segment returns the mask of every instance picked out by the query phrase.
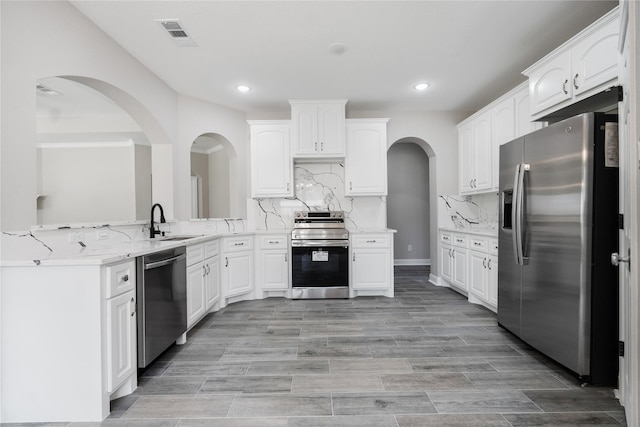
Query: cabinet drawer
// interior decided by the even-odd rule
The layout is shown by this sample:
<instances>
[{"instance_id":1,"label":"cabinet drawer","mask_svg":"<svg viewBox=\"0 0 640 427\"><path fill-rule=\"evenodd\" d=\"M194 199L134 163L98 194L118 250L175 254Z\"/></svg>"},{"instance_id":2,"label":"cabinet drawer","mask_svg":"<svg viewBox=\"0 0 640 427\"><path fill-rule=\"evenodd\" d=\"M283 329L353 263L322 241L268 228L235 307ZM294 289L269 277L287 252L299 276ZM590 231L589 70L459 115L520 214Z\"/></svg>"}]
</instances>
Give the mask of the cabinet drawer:
<instances>
[{"instance_id":1,"label":"cabinet drawer","mask_svg":"<svg viewBox=\"0 0 640 427\"><path fill-rule=\"evenodd\" d=\"M187 266L195 264L204 260L205 256L204 244L200 243L195 245L187 246L186 250L187 252Z\"/></svg>"},{"instance_id":2,"label":"cabinet drawer","mask_svg":"<svg viewBox=\"0 0 640 427\"><path fill-rule=\"evenodd\" d=\"M261 249L286 249L288 246L288 240L287 236L279 235L275 236L271 235L272 236L259 236L259 245Z\"/></svg>"},{"instance_id":3,"label":"cabinet drawer","mask_svg":"<svg viewBox=\"0 0 640 427\"><path fill-rule=\"evenodd\" d=\"M498 255L498 239L493 239L493 238L489 240L489 247L488 252L493 255Z\"/></svg>"},{"instance_id":4,"label":"cabinet drawer","mask_svg":"<svg viewBox=\"0 0 640 427\"><path fill-rule=\"evenodd\" d=\"M486 252L488 249L488 239L483 237L479 237L473 236L474 237L470 237L470 243L469 248L473 250L481 251L482 252Z\"/></svg>"},{"instance_id":5,"label":"cabinet drawer","mask_svg":"<svg viewBox=\"0 0 640 427\"><path fill-rule=\"evenodd\" d=\"M464 235L453 235L452 238L454 247L455 246L462 247L466 248L468 245L468 236Z\"/></svg>"},{"instance_id":6,"label":"cabinet drawer","mask_svg":"<svg viewBox=\"0 0 640 427\"><path fill-rule=\"evenodd\" d=\"M447 233L443 232L440 235L440 239L441 243L451 245L453 242L453 238L451 233Z\"/></svg>"},{"instance_id":7,"label":"cabinet drawer","mask_svg":"<svg viewBox=\"0 0 640 427\"><path fill-rule=\"evenodd\" d=\"M229 252L247 250L253 249L253 236L240 236L236 237L228 237L224 238L223 243L223 249L225 252Z\"/></svg>"},{"instance_id":8,"label":"cabinet drawer","mask_svg":"<svg viewBox=\"0 0 640 427\"><path fill-rule=\"evenodd\" d=\"M353 248L367 248L386 247L390 247L390 236L386 234L356 234L358 235L353 235L351 240Z\"/></svg>"},{"instance_id":9,"label":"cabinet drawer","mask_svg":"<svg viewBox=\"0 0 640 427\"><path fill-rule=\"evenodd\" d=\"M106 287L106 298L110 298L135 289L136 279L136 267L135 260L131 260L126 262L105 267L107 289Z\"/></svg>"},{"instance_id":10,"label":"cabinet drawer","mask_svg":"<svg viewBox=\"0 0 640 427\"><path fill-rule=\"evenodd\" d=\"M204 255L205 259L207 259L217 255L219 255L220 246L219 239L215 239L215 240L208 241L204 243Z\"/></svg>"}]
</instances>

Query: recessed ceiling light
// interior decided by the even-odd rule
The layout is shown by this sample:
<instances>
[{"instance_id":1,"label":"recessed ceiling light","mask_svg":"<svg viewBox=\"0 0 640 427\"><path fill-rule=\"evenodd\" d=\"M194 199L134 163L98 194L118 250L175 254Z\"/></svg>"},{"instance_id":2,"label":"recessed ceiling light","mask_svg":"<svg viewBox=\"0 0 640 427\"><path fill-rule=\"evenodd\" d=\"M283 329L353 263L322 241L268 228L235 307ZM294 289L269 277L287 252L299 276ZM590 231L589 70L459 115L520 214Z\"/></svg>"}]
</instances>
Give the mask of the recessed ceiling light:
<instances>
[{"instance_id":1,"label":"recessed ceiling light","mask_svg":"<svg viewBox=\"0 0 640 427\"><path fill-rule=\"evenodd\" d=\"M412 87L416 90L419 91L423 91L427 89L430 86L429 83L423 82L419 82L421 83L417 83Z\"/></svg>"},{"instance_id":2,"label":"recessed ceiling light","mask_svg":"<svg viewBox=\"0 0 640 427\"><path fill-rule=\"evenodd\" d=\"M347 47L343 43L335 42L337 43L333 43L328 46L328 49L330 53L336 55L340 55L347 51Z\"/></svg>"},{"instance_id":3,"label":"recessed ceiling light","mask_svg":"<svg viewBox=\"0 0 640 427\"><path fill-rule=\"evenodd\" d=\"M241 84L236 86L237 91L241 92L242 93L246 93L250 91L251 90L251 86Z\"/></svg>"}]
</instances>

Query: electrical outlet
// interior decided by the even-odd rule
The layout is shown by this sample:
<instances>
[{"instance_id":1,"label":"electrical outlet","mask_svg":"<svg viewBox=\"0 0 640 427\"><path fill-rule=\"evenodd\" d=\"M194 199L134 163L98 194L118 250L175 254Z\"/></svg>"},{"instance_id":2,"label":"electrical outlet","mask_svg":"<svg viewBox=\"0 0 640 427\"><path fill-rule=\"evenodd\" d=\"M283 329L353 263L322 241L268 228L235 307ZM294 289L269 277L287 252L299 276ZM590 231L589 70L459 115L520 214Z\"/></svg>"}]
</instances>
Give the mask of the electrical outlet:
<instances>
[{"instance_id":1,"label":"electrical outlet","mask_svg":"<svg viewBox=\"0 0 640 427\"><path fill-rule=\"evenodd\" d=\"M408 249L407 249L410 253L413 249L412 245L408 245Z\"/></svg>"},{"instance_id":2,"label":"electrical outlet","mask_svg":"<svg viewBox=\"0 0 640 427\"><path fill-rule=\"evenodd\" d=\"M83 240L83 233L80 231L73 231L69 233L69 241L70 243L74 243L79 242Z\"/></svg>"},{"instance_id":3,"label":"electrical outlet","mask_svg":"<svg viewBox=\"0 0 640 427\"><path fill-rule=\"evenodd\" d=\"M105 240L109 238L109 230L107 229L103 230L98 230L97 232L96 239L99 240Z\"/></svg>"}]
</instances>

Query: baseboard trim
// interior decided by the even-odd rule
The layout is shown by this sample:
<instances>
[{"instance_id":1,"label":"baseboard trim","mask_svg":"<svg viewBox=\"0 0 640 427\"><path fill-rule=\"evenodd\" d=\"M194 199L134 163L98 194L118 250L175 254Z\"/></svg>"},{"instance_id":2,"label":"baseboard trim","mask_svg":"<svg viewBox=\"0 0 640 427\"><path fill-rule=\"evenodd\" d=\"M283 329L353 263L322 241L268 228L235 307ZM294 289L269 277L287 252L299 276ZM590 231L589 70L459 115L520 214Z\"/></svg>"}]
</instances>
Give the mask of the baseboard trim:
<instances>
[{"instance_id":1,"label":"baseboard trim","mask_svg":"<svg viewBox=\"0 0 640 427\"><path fill-rule=\"evenodd\" d=\"M399 266L430 266L431 264L431 260L429 259L394 259L394 265Z\"/></svg>"}]
</instances>

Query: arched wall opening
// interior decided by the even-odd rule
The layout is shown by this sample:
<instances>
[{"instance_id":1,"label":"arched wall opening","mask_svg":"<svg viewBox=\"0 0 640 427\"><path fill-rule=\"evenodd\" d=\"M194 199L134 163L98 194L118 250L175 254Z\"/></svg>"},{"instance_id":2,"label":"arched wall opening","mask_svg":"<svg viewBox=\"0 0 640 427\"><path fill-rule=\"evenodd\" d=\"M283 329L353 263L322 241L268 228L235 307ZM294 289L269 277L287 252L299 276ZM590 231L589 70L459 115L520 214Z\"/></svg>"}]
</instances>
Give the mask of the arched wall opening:
<instances>
[{"instance_id":1,"label":"arched wall opening","mask_svg":"<svg viewBox=\"0 0 640 427\"><path fill-rule=\"evenodd\" d=\"M387 198L387 223L389 227L397 230L394 239L394 265L429 265L432 276L437 270L437 221L436 158L435 151L426 141L415 137L405 137L392 143L387 151L389 192Z\"/></svg>"},{"instance_id":2,"label":"arched wall opening","mask_svg":"<svg viewBox=\"0 0 640 427\"><path fill-rule=\"evenodd\" d=\"M88 77L63 75L38 79L36 121L37 135L36 168L38 192L37 207L37 224L124 222L148 219L152 202L163 203L166 217L173 218L173 161L171 141L153 116L134 98L122 90L104 81Z\"/></svg>"},{"instance_id":3,"label":"arched wall opening","mask_svg":"<svg viewBox=\"0 0 640 427\"><path fill-rule=\"evenodd\" d=\"M204 133L196 137L191 147L190 162L190 173L192 185L191 190L191 218L229 218L231 214L231 201L230 197L231 179L231 165L237 162L237 154L232 143L225 137L217 133Z\"/></svg>"}]
</instances>

